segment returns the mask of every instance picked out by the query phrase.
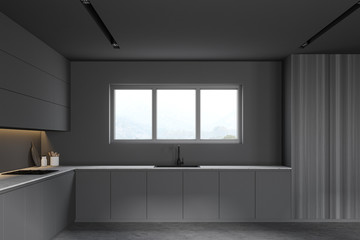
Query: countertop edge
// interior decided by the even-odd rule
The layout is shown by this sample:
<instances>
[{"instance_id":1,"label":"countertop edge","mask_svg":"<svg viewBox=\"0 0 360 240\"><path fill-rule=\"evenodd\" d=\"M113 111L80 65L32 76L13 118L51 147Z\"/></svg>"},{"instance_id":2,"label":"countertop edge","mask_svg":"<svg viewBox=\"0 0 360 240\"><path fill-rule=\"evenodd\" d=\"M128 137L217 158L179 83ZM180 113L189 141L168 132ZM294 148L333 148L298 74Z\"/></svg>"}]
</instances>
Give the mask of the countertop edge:
<instances>
[{"instance_id":1,"label":"countertop edge","mask_svg":"<svg viewBox=\"0 0 360 240\"><path fill-rule=\"evenodd\" d=\"M142 170L140 171L149 170L154 170L159 171L164 170L185 171L183 170L196 171L194 170L200 171L204 170L221 171L225 170L229 171L233 170L256 171L278 170L280 171L285 170L289 171L292 168L284 166L215 166L203 165L199 167L155 167L152 165L136 166L138 165L131 166L127 166L121 165L123 166L64 166L54 167L50 166L44 167L36 167L24 168L24 170L38 169L50 169L59 170L59 171L52 173L44 175L0 175L0 194L1 194L29 185L39 182L44 181L65 173L78 170L82 171L91 170L99 170L97 171L106 170ZM6 181L2 183L2 181Z\"/></svg>"}]
</instances>

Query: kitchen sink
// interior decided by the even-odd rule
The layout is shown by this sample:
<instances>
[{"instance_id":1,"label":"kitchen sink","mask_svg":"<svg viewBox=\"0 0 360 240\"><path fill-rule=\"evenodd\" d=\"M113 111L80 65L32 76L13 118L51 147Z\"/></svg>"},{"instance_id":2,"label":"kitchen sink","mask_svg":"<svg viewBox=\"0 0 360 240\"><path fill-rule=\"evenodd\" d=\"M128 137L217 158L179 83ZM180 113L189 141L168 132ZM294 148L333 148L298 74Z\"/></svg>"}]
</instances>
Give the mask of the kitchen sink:
<instances>
[{"instance_id":1,"label":"kitchen sink","mask_svg":"<svg viewBox=\"0 0 360 240\"><path fill-rule=\"evenodd\" d=\"M179 166L175 165L155 165L155 168L198 168L201 166L197 165L183 165Z\"/></svg>"},{"instance_id":2,"label":"kitchen sink","mask_svg":"<svg viewBox=\"0 0 360 240\"><path fill-rule=\"evenodd\" d=\"M59 170L15 170L17 171L5 172L7 173L2 173L2 175L42 175L52 173L57 171Z\"/></svg>"}]
</instances>

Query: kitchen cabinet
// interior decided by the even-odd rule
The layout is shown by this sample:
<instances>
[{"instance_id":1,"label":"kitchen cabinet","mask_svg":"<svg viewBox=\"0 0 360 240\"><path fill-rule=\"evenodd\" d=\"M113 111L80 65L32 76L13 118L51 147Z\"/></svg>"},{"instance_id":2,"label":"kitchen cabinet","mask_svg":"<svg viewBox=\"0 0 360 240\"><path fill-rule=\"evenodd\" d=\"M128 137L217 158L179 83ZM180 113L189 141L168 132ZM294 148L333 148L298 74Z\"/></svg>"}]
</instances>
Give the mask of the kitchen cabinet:
<instances>
[{"instance_id":1,"label":"kitchen cabinet","mask_svg":"<svg viewBox=\"0 0 360 240\"><path fill-rule=\"evenodd\" d=\"M120 222L173 221L177 222L196 221L216 221L227 222L269 220L286 220L291 218L291 169L251 170L247 169L233 170L215 170L162 169L142 170L144 169L108 170L77 170L76 175L76 222Z\"/></svg>"},{"instance_id":2,"label":"kitchen cabinet","mask_svg":"<svg viewBox=\"0 0 360 240\"><path fill-rule=\"evenodd\" d=\"M74 193L74 172L72 171L50 179L43 182L43 202L44 222L46 227L44 227L44 239L50 239L56 235L60 231L65 228L68 224L74 221L74 202L75 198Z\"/></svg>"},{"instance_id":3,"label":"kitchen cabinet","mask_svg":"<svg viewBox=\"0 0 360 240\"><path fill-rule=\"evenodd\" d=\"M21 240L25 239L25 227L26 219L25 196L25 188L21 188L8 192L3 195L4 199L4 240Z\"/></svg>"},{"instance_id":4,"label":"kitchen cabinet","mask_svg":"<svg viewBox=\"0 0 360 240\"><path fill-rule=\"evenodd\" d=\"M219 175L218 171L208 171L203 170L199 171L184 171L183 188L184 186L184 200L183 204L184 208L184 219L189 220L197 220L208 221L215 220L219 218Z\"/></svg>"},{"instance_id":5,"label":"kitchen cabinet","mask_svg":"<svg viewBox=\"0 0 360 240\"><path fill-rule=\"evenodd\" d=\"M4 211L3 204L4 202L3 197L4 199L3 195L0 194L0 240L3 240L4 234Z\"/></svg>"},{"instance_id":6,"label":"kitchen cabinet","mask_svg":"<svg viewBox=\"0 0 360 240\"><path fill-rule=\"evenodd\" d=\"M111 174L111 219L116 219L119 221L123 220L130 221L146 219L146 171L112 171Z\"/></svg>"},{"instance_id":7,"label":"kitchen cabinet","mask_svg":"<svg viewBox=\"0 0 360 240\"><path fill-rule=\"evenodd\" d=\"M26 211L25 228L25 240L39 240L50 239L48 238L44 238L45 225L44 218L44 193L43 189L44 185L42 182L35 184L25 187L25 207Z\"/></svg>"},{"instance_id":8,"label":"kitchen cabinet","mask_svg":"<svg viewBox=\"0 0 360 240\"><path fill-rule=\"evenodd\" d=\"M148 219L161 221L172 220L182 220L182 171L165 171L159 170L161 171L149 171L147 177L147 211Z\"/></svg>"},{"instance_id":9,"label":"kitchen cabinet","mask_svg":"<svg viewBox=\"0 0 360 240\"><path fill-rule=\"evenodd\" d=\"M291 218L291 175L290 171L256 171L256 219L281 219L286 220Z\"/></svg>"},{"instance_id":10,"label":"kitchen cabinet","mask_svg":"<svg viewBox=\"0 0 360 240\"><path fill-rule=\"evenodd\" d=\"M70 68L68 60L55 51L0 12L0 23L1 29L7 29L6 33L6 37L0 40L0 66L2 67L0 73L0 110L1 114L0 123L0 127L6 128L36 129L65 131L69 129L69 111L70 107L69 100L70 93L69 72ZM28 44L26 48L19 48L24 41Z\"/></svg>"},{"instance_id":11,"label":"kitchen cabinet","mask_svg":"<svg viewBox=\"0 0 360 240\"><path fill-rule=\"evenodd\" d=\"M110 220L110 171L76 171L76 221L106 221Z\"/></svg>"},{"instance_id":12,"label":"kitchen cabinet","mask_svg":"<svg viewBox=\"0 0 360 240\"><path fill-rule=\"evenodd\" d=\"M0 194L0 240L3 240L4 234L4 207L3 209L4 203L3 195Z\"/></svg>"},{"instance_id":13,"label":"kitchen cabinet","mask_svg":"<svg viewBox=\"0 0 360 240\"><path fill-rule=\"evenodd\" d=\"M68 172L44 181L18 188L0 195L0 239L9 240L48 240L52 238L74 220L73 216L74 204L74 190L73 186L74 176L73 172Z\"/></svg>"},{"instance_id":14,"label":"kitchen cabinet","mask_svg":"<svg viewBox=\"0 0 360 240\"><path fill-rule=\"evenodd\" d=\"M221 171L220 174L220 220L254 220L255 218L255 171Z\"/></svg>"}]
</instances>

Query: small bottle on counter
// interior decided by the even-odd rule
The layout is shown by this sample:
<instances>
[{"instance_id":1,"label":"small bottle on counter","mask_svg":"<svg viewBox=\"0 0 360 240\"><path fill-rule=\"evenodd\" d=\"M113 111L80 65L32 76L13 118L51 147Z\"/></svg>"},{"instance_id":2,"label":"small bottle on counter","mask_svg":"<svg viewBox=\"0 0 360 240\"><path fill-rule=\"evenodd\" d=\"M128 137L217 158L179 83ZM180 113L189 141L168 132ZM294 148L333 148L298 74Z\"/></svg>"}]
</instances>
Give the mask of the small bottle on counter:
<instances>
[{"instance_id":1,"label":"small bottle on counter","mask_svg":"<svg viewBox=\"0 0 360 240\"><path fill-rule=\"evenodd\" d=\"M41 161L41 165L42 167L47 166L47 157L46 156L42 156Z\"/></svg>"}]
</instances>

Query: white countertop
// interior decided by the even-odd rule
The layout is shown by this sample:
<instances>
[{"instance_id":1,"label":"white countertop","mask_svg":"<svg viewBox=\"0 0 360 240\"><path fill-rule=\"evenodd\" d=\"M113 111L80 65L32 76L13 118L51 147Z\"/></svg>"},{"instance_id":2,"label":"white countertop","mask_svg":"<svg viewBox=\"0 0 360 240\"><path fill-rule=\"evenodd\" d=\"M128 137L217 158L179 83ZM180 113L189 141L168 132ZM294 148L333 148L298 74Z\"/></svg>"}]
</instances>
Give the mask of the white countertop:
<instances>
[{"instance_id":1,"label":"white countertop","mask_svg":"<svg viewBox=\"0 0 360 240\"><path fill-rule=\"evenodd\" d=\"M154 167L154 165L135 165L131 166L119 165L114 166L68 166L50 167L52 166L44 167L36 167L26 168L22 170L40 170L49 169L60 170L56 172L43 175L0 175L0 193L2 193L20 187L37 182L42 181L48 178L71 171L78 170L148 170L152 169L161 170L291 170L291 167L279 166L249 166L245 165L229 166L222 165L218 166L217 165L211 166L207 165L203 165L199 167Z\"/></svg>"},{"instance_id":2,"label":"white countertop","mask_svg":"<svg viewBox=\"0 0 360 240\"><path fill-rule=\"evenodd\" d=\"M0 193L19 187L27 185L36 182L41 181L66 172L73 171L75 167L67 167L63 166L59 167L52 167L48 166L50 167L35 167L20 169L23 170L39 170L50 169L59 170L59 171L43 175L1 175L0 173Z\"/></svg>"}]
</instances>

